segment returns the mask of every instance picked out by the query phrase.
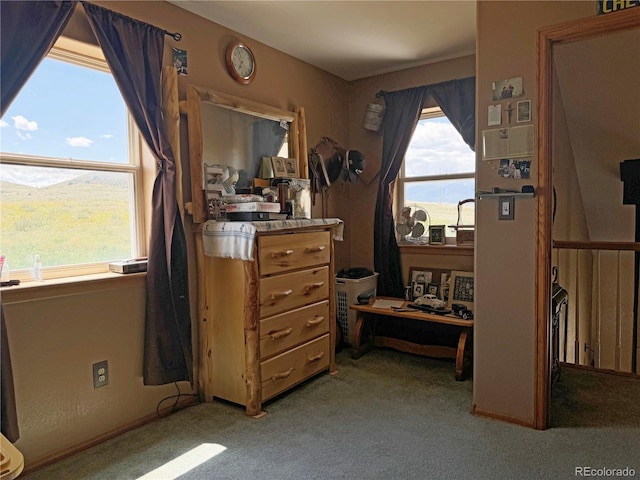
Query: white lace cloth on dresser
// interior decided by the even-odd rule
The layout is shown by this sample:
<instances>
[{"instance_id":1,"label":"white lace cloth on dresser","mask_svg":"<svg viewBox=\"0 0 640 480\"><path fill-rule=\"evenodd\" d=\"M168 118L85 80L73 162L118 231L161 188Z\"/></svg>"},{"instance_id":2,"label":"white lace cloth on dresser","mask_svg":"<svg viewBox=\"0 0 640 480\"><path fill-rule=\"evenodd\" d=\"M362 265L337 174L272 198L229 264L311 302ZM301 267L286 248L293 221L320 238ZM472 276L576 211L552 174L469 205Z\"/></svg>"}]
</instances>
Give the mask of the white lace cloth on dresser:
<instances>
[{"instance_id":1,"label":"white lace cloth on dresser","mask_svg":"<svg viewBox=\"0 0 640 480\"><path fill-rule=\"evenodd\" d=\"M254 245L256 233L261 232L282 230L325 225L335 225L333 232L333 240L343 241L343 220L336 218L321 218L319 219L300 219L259 221L251 222L207 221L204 225L202 230L204 254L208 256L246 260L253 260Z\"/></svg>"}]
</instances>

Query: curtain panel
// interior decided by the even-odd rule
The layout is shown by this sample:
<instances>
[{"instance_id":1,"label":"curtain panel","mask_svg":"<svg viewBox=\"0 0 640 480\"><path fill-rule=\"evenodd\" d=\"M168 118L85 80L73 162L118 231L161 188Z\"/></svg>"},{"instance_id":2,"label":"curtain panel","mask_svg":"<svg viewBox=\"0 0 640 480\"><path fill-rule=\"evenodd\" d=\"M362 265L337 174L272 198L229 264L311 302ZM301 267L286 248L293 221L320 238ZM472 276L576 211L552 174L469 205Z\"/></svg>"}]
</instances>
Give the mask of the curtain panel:
<instances>
[{"instance_id":1,"label":"curtain panel","mask_svg":"<svg viewBox=\"0 0 640 480\"><path fill-rule=\"evenodd\" d=\"M4 114L24 84L47 54L69 21L78 1L0 1L0 72L0 90L1 116ZM3 309L1 315L1 390L0 394L1 410L1 430L3 435L12 442L19 440L19 431L9 344Z\"/></svg>"},{"instance_id":2,"label":"curtain panel","mask_svg":"<svg viewBox=\"0 0 640 480\"><path fill-rule=\"evenodd\" d=\"M393 218L393 206L394 184L423 108L426 91L426 87L417 87L411 89L386 93L384 97L386 105L383 134L383 144L379 185L376 203L374 226L374 262L375 270L379 273L377 294L384 296L403 297L404 283L402 277L399 248L396 239Z\"/></svg>"},{"instance_id":3,"label":"curtain panel","mask_svg":"<svg viewBox=\"0 0 640 480\"><path fill-rule=\"evenodd\" d=\"M374 227L374 263L376 271L380 274L378 278L378 295L403 297L404 280L402 276L399 248L396 239L393 215L394 182L398 174L427 98L433 98L470 148L475 151L475 76L393 92L381 92L385 100L386 110L383 127L383 143L379 186L376 204Z\"/></svg>"},{"instance_id":4,"label":"curtain panel","mask_svg":"<svg viewBox=\"0 0 640 480\"><path fill-rule=\"evenodd\" d=\"M164 31L157 28L87 3L82 3L127 105L137 125L160 165L154 187L147 281L147 301L145 330L144 383L150 386L184 380L193 382L193 361L189 304L186 241L176 200L175 183L175 164L161 118L161 89L160 80L164 42ZM1 110L3 114L42 59L46 56L73 14L77 1L40 1L0 2ZM2 345L2 386L1 390L2 414L2 434L12 442L18 441L19 434L8 338L3 314L1 335Z\"/></svg>"},{"instance_id":5,"label":"curtain panel","mask_svg":"<svg viewBox=\"0 0 640 480\"><path fill-rule=\"evenodd\" d=\"M4 114L24 84L47 54L59 36L66 26L74 11L77 1L0 1L0 32L1 72L0 78L1 114Z\"/></svg>"},{"instance_id":6,"label":"curtain panel","mask_svg":"<svg viewBox=\"0 0 640 480\"><path fill-rule=\"evenodd\" d=\"M157 160L158 170L152 194L152 212L147 277L147 293L143 373L144 385L156 385L193 380L193 367L186 242L181 218L176 200L176 168L173 153L163 125L161 106L161 74L165 32L159 28L86 2L82 2L92 29L98 40L124 99L141 133Z\"/></svg>"}]
</instances>

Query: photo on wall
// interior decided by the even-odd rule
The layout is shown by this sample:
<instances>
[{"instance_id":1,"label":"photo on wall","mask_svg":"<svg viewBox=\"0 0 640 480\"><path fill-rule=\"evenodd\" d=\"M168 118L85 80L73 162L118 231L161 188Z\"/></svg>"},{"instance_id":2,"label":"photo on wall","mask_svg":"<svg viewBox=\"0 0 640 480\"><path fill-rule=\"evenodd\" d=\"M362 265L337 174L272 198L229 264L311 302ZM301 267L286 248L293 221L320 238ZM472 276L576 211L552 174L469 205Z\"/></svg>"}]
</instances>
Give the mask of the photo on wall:
<instances>
[{"instance_id":1,"label":"photo on wall","mask_svg":"<svg viewBox=\"0 0 640 480\"><path fill-rule=\"evenodd\" d=\"M530 169L531 160L505 159L501 159L498 170L498 176L505 178L530 179Z\"/></svg>"},{"instance_id":2,"label":"photo on wall","mask_svg":"<svg viewBox=\"0 0 640 480\"><path fill-rule=\"evenodd\" d=\"M514 77L498 81L494 81L492 84L493 94L492 98L494 101L504 99L522 96L524 94L523 85L523 77Z\"/></svg>"}]
</instances>

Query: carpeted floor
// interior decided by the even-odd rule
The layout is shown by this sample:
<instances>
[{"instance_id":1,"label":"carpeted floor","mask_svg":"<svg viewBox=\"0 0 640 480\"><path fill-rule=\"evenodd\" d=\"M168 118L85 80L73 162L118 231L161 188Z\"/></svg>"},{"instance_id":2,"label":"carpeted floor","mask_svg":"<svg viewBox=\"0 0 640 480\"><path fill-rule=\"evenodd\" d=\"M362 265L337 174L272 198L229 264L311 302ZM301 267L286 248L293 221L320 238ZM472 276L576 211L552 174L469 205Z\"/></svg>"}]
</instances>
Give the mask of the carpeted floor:
<instances>
[{"instance_id":1,"label":"carpeted floor","mask_svg":"<svg viewBox=\"0 0 640 480\"><path fill-rule=\"evenodd\" d=\"M640 424L640 379L632 377L609 374L580 369L565 367L562 371L560 379L553 387L551 410L552 427L623 427L638 428ZM638 455L640 456L640 441Z\"/></svg>"},{"instance_id":2,"label":"carpeted floor","mask_svg":"<svg viewBox=\"0 0 640 480\"><path fill-rule=\"evenodd\" d=\"M429 479L575 479L575 467L608 468L632 468L640 476L640 381L621 377L601 379L585 372L565 369L555 389L552 410L554 426L543 432L471 415L472 381L455 382L453 363L386 350L373 351L354 362L346 349L337 355L339 374L318 376L264 406L267 415L258 420L244 416L244 408L218 401L187 408L24 477L29 480L76 479L114 480L119 479L167 480L232 479L236 480ZM615 399L617 384L622 383L626 399Z\"/></svg>"}]
</instances>

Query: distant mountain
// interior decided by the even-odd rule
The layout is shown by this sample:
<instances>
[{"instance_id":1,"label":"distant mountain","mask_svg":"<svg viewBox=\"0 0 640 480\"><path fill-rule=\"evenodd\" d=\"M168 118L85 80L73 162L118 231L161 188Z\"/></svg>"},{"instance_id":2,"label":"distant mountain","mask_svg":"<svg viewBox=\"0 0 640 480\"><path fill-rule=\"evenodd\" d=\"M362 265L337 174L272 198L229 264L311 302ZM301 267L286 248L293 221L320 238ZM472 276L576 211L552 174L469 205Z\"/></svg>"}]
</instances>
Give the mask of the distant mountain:
<instances>
[{"instance_id":1,"label":"distant mountain","mask_svg":"<svg viewBox=\"0 0 640 480\"><path fill-rule=\"evenodd\" d=\"M13 184L39 188L60 184L68 185L87 184L94 184L120 186L127 186L127 176L121 173L107 172L90 172L68 169L55 169L40 167L26 167L10 165L2 165L0 168L0 179L2 183Z\"/></svg>"},{"instance_id":2,"label":"distant mountain","mask_svg":"<svg viewBox=\"0 0 640 480\"><path fill-rule=\"evenodd\" d=\"M115 172L91 172L64 182L67 185L92 184L117 186L122 187L126 187L128 183L128 177L126 174Z\"/></svg>"}]
</instances>

